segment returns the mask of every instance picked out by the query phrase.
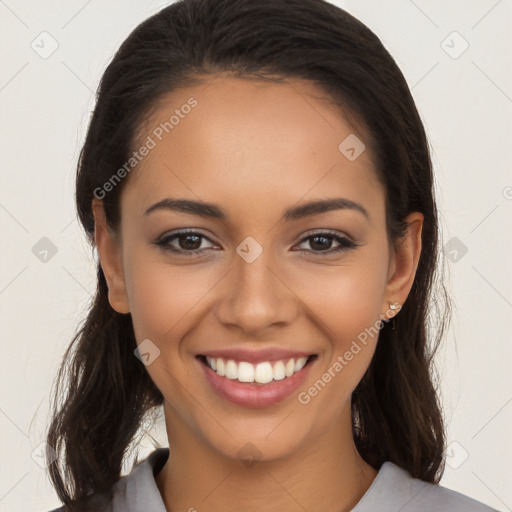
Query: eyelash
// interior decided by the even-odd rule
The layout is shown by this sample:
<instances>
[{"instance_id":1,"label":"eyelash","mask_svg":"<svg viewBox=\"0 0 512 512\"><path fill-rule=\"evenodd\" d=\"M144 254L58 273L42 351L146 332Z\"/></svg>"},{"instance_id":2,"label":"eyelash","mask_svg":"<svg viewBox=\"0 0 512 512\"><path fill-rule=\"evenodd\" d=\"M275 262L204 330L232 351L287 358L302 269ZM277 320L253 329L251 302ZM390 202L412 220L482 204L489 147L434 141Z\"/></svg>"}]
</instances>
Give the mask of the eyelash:
<instances>
[{"instance_id":1,"label":"eyelash","mask_svg":"<svg viewBox=\"0 0 512 512\"><path fill-rule=\"evenodd\" d=\"M310 254L312 253L319 256L347 251L360 245L353 242L347 238L328 231L319 232L313 233L303 238L298 245L300 245L306 241L321 236L332 239L340 244L340 246L333 250L324 251L302 250L297 250L302 254ZM179 250L171 247L170 242L184 235L196 235L213 243L207 236L195 231L180 231L170 235L166 235L155 241L154 244L168 251L185 256L191 256L202 253L205 249L185 250L183 249Z\"/></svg>"}]
</instances>

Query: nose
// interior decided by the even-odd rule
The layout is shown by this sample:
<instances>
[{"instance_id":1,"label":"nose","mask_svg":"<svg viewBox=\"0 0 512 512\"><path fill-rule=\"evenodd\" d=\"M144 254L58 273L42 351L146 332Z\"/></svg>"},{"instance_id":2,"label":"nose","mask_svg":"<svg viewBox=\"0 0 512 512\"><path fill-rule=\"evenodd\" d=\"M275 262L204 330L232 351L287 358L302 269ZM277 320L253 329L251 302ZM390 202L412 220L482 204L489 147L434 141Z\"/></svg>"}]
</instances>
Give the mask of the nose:
<instances>
[{"instance_id":1,"label":"nose","mask_svg":"<svg viewBox=\"0 0 512 512\"><path fill-rule=\"evenodd\" d=\"M264 337L270 330L291 324L297 316L300 309L300 300L293 290L293 282L287 282L291 279L272 256L270 250L263 250L259 256L251 262L237 255L234 259L233 267L222 284L220 299L216 309L216 319L226 327L236 327L244 332L251 339Z\"/></svg>"}]
</instances>

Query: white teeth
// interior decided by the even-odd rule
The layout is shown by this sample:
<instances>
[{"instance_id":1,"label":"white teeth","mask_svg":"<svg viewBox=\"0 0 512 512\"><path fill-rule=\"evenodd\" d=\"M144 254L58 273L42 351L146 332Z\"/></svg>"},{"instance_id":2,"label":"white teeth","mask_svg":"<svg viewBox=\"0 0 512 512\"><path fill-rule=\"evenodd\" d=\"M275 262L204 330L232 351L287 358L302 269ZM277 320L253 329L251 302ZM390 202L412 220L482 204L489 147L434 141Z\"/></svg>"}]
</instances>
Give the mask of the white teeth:
<instances>
[{"instance_id":1,"label":"white teeth","mask_svg":"<svg viewBox=\"0 0 512 512\"><path fill-rule=\"evenodd\" d=\"M232 380L237 379L238 376L237 365L234 360L228 360L225 366L225 377Z\"/></svg>"},{"instance_id":2,"label":"white teeth","mask_svg":"<svg viewBox=\"0 0 512 512\"><path fill-rule=\"evenodd\" d=\"M216 358L216 363L217 369L215 370L218 375L223 376L225 375L225 365L223 360L219 358L217 360Z\"/></svg>"},{"instance_id":3,"label":"white teeth","mask_svg":"<svg viewBox=\"0 0 512 512\"><path fill-rule=\"evenodd\" d=\"M308 357L301 357L297 359L281 360L274 363L266 362L262 362L255 365L248 362L242 361L238 363L232 359L226 361L221 358L214 358L206 356L206 359L209 367L219 375L227 378L233 380L237 379L241 382L248 383L256 382L261 384L265 384L275 380L281 380L285 378L290 377L296 372L300 371L306 364Z\"/></svg>"},{"instance_id":4,"label":"white teeth","mask_svg":"<svg viewBox=\"0 0 512 512\"><path fill-rule=\"evenodd\" d=\"M295 363L293 359L290 359L287 363L285 367L285 373L286 377L290 377L294 373L295 369Z\"/></svg>"},{"instance_id":5,"label":"white teeth","mask_svg":"<svg viewBox=\"0 0 512 512\"><path fill-rule=\"evenodd\" d=\"M259 383L267 383L273 380L273 370L271 364L268 362L263 362L256 365L254 380Z\"/></svg>"},{"instance_id":6,"label":"white teeth","mask_svg":"<svg viewBox=\"0 0 512 512\"><path fill-rule=\"evenodd\" d=\"M238 380L242 382L254 382L255 374L255 369L253 365L247 362L240 362L238 366Z\"/></svg>"},{"instance_id":7,"label":"white teeth","mask_svg":"<svg viewBox=\"0 0 512 512\"><path fill-rule=\"evenodd\" d=\"M283 362L279 361L274 364L273 371L274 380L281 380L285 378L285 366Z\"/></svg>"},{"instance_id":8,"label":"white teeth","mask_svg":"<svg viewBox=\"0 0 512 512\"><path fill-rule=\"evenodd\" d=\"M303 368L306 363L307 359L307 357L301 357L296 361L294 370L296 372Z\"/></svg>"}]
</instances>

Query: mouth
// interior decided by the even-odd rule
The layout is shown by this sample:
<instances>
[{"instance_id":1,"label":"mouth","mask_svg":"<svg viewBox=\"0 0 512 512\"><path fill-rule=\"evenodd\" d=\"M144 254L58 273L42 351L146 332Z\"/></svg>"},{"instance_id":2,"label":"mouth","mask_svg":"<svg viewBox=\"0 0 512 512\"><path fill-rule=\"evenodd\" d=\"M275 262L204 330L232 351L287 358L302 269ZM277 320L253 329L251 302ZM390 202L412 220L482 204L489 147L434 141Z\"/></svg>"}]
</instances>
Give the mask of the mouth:
<instances>
[{"instance_id":1,"label":"mouth","mask_svg":"<svg viewBox=\"0 0 512 512\"><path fill-rule=\"evenodd\" d=\"M203 374L215 392L223 398L240 406L255 408L266 407L280 402L292 393L303 382L317 358L317 354L302 354L288 355L279 359L271 358L264 360L254 361L254 358L246 357L246 359L253 359L252 363L242 358L238 360L214 355L199 354L195 357L200 364Z\"/></svg>"},{"instance_id":2,"label":"mouth","mask_svg":"<svg viewBox=\"0 0 512 512\"><path fill-rule=\"evenodd\" d=\"M292 377L315 358L316 354L292 358L287 358L274 361L264 361L256 364L246 361L238 361L217 357L213 357L202 355L197 356L200 361L219 376L245 383L267 384L273 381L277 381Z\"/></svg>"}]
</instances>

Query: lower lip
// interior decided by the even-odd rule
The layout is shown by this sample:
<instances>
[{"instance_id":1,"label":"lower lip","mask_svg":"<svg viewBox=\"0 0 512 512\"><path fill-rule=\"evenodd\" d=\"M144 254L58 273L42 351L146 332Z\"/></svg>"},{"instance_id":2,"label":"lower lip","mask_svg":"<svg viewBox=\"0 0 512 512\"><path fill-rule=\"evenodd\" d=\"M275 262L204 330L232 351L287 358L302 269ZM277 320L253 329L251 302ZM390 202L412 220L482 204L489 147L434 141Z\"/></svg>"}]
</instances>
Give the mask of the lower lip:
<instances>
[{"instance_id":1,"label":"lower lip","mask_svg":"<svg viewBox=\"0 0 512 512\"><path fill-rule=\"evenodd\" d=\"M277 381L274 380L267 384L247 383L243 383L235 379L229 379L219 375L204 363L197 359L199 365L201 366L206 378L212 387L220 396L237 405L250 408L264 408L279 403L287 397L297 389L308 375L310 368L314 363L314 359L309 361L302 369L291 376Z\"/></svg>"}]
</instances>

